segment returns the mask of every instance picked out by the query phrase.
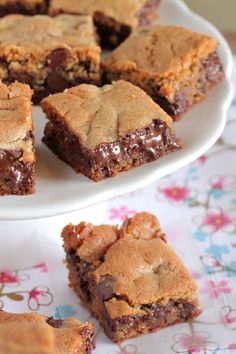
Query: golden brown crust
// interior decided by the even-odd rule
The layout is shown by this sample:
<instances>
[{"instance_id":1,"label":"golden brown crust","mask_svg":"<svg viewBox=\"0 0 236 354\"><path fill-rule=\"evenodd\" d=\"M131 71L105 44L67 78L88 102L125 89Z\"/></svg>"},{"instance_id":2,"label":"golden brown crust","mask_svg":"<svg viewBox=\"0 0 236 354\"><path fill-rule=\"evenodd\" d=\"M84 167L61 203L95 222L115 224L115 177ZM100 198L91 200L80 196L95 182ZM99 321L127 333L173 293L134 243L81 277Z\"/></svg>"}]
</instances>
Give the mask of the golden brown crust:
<instances>
[{"instance_id":1,"label":"golden brown crust","mask_svg":"<svg viewBox=\"0 0 236 354\"><path fill-rule=\"evenodd\" d=\"M105 67L114 67L124 69L135 69L149 73L151 72L160 77L173 76L173 74L180 74L184 68L206 57L211 53L215 51L217 47L216 41L212 38L203 34L197 33L185 28L181 27L166 25L149 25L135 30L130 37L111 53L107 57L104 62Z\"/></svg>"},{"instance_id":2,"label":"golden brown crust","mask_svg":"<svg viewBox=\"0 0 236 354\"><path fill-rule=\"evenodd\" d=\"M30 60L31 66L35 61L35 65L54 50L60 48L65 48L73 55L79 52L100 53L100 50L96 43L95 39L93 23L91 16L76 16L63 14L52 18L49 16L44 15L26 16L14 14L0 19L0 56L9 60L24 58L24 60ZM32 66L31 71L36 70Z\"/></svg>"},{"instance_id":3,"label":"golden brown crust","mask_svg":"<svg viewBox=\"0 0 236 354\"><path fill-rule=\"evenodd\" d=\"M122 72L121 78L129 80L132 75L132 82L141 82L149 79L159 87L159 94L167 98L171 101L178 90L178 86L187 77L191 76L195 69L199 67L203 59L205 59L217 49L217 43L213 38L190 30L182 27L163 25L149 25L135 30L128 39L125 40L121 45L108 55L102 64L104 70L109 74Z\"/></svg>"},{"instance_id":4,"label":"golden brown crust","mask_svg":"<svg viewBox=\"0 0 236 354\"><path fill-rule=\"evenodd\" d=\"M7 148L15 149L19 148L22 143L21 139L22 140L26 138L28 132L32 130L33 126L32 117L32 111L31 100L32 92L29 86L16 82L8 86L0 82L0 148ZM25 146L27 151L27 146Z\"/></svg>"},{"instance_id":5,"label":"golden brown crust","mask_svg":"<svg viewBox=\"0 0 236 354\"><path fill-rule=\"evenodd\" d=\"M93 262L99 259L104 256L111 245L117 240L118 236L118 228L108 225L95 226L91 224L81 223L75 226L70 224L65 227L62 232L62 236L64 240L65 248L66 251L70 251L74 250L79 257L89 262Z\"/></svg>"},{"instance_id":6,"label":"golden brown crust","mask_svg":"<svg viewBox=\"0 0 236 354\"><path fill-rule=\"evenodd\" d=\"M194 295L195 298L196 287L191 278L187 270L181 261L170 247L160 239L151 239L147 240L139 239L125 238L117 241L108 251L103 262L95 272L95 274L98 279L106 275L111 275L115 280L113 288L114 294L120 297L124 297L131 306L143 304L148 304L158 302L165 304L170 300L182 299L183 301L191 300Z\"/></svg>"},{"instance_id":7,"label":"golden brown crust","mask_svg":"<svg viewBox=\"0 0 236 354\"><path fill-rule=\"evenodd\" d=\"M141 212L143 213L139 213L135 214L132 218L126 218L120 230L120 237L124 237L129 236L134 238L135 239L148 239L146 240L153 238L164 238L164 234L161 230L159 220L153 215L147 212Z\"/></svg>"},{"instance_id":8,"label":"golden brown crust","mask_svg":"<svg viewBox=\"0 0 236 354\"><path fill-rule=\"evenodd\" d=\"M121 137L125 136L130 130L141 129L149 125L155 120L161 120L167 123L171 127L172 120L143 90L125 81L121 80L110 85L106 85L100 88L92 85L85 84L65 90L63 93L52 95L42 100L41 104L44 111L49 117L53 114L63 124L64 124L71 133L79 137L84 146L90 149L95 149L99 144L115 142Z\"/></svg>"},{"instance_id":9,"label":"golden brown crust","mask_svg":"<svg viewBox=\"0 0 236 354\"><path fill-rule=\"evenodd\" d=\"M145 4L146 0L116 0L111 2L106 0L80 0L78 3L78 0L68 0L70 1L62 0L52 0L50 6L49 12L52 14L63 12L66 13L82 13L93 14L96 12L100 12L120 22L131 26L132 27L137 27L138 21L136 15Z\"/></svg>"},{"instance_id":10,"label":"golden brown crust","mask_svg":"<svg viewBox=\"0 0 236 354\"><path fill-rule=\"evenodd\" d=\"M41 315L37 313L21 314L16 314L0 311L0 326L4 327L6 324L16 328L20 327L24 328L24 326L28 327L30 333L37 327L44 330L44 333L42 331L42 341L43 339L43 335L45 332L45 339L49 334L55 343L55 352L53 351L52 353L62 353L75 354L86 353L86 345L87 347L86 339L90 340L89 335L93 336L94 330L94 326L89 323L82 323L77 319L73 318L69 318L62 321L60 327L53 328L52 326L47 323L48 317ZM30 347L26 354L38 354L44 354L43 347L41 353L41 350L30 353ZM15 343L10 343L13 348ZM0 346L1 344L1 332L0 334ZM51 353L50 351L46 352L45 350L45 354ZM18 354L18 352L12 352L12 354ZM19 338L19 344L20 342L20 337L16 337ZM22 350L22 354L25 354ZM32 341L31 344L32 349Z\"/></svg>"}]
</instances>

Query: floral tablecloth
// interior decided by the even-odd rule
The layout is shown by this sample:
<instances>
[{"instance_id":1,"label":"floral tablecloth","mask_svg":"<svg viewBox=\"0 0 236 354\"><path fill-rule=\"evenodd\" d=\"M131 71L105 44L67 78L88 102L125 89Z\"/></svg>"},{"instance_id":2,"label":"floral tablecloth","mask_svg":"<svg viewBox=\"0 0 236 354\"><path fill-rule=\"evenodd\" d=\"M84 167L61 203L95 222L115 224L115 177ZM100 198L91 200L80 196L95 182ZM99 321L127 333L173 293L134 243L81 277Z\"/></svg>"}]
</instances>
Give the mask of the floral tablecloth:
<instances>
[{"instance_id":1,"label":"floral tablecloth","mask_svg":"<svg viewBox=\"0 0 236 354\"><path fill-rule=\"evenodd\" d=\"M203 311L201 316L192 323L179 325L163 330L159 333L140 337L117 346L112 344L104 335L96 322L97 348L94 354L130 354L213 353L236 354L236 138L236 98L229 109L227 126L222 136L208 153L190 165L167 177L143 189L110 201L108 207L101 204L101 208L107 208L103 222L121 223L126 215L131 216L137 211L147 210L157 215L167 235L168 240L190 270L199 287L200 300ZM76 297L67 286L67 273L62 261L64 255L58 235L61 227L70 221L79 222L78 215L74 215L33 222L0 223L0 309L17 312L26 311L36 311L57 317L79 316L81 320L92 320L85 309L80 306ZM236 59L233 77L236 88Z\"/></svg>"}]
</instances>

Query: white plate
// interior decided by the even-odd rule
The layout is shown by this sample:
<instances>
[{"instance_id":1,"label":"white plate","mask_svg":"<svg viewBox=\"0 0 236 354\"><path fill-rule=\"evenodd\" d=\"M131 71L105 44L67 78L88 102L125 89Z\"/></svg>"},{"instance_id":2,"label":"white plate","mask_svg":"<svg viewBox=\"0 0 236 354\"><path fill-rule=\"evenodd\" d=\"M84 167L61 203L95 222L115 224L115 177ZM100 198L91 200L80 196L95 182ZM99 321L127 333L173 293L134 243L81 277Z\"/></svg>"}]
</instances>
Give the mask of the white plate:
<instances>
[{"instance_id":1,"label":"white plate","mask_svg":"<svg viewBox=\"0 0 236 354\"><path fill-rule=\"evenodd\" d=\"M162 0L159 12L161 22L176 25L181 25L196 31L208 34L216 38L219 43L219 53L224 66L226 77L223 82L211 91L208 99L197 105L191 110L183 120L175 125L177 135L183 140L185 147L183 151L172 154L157 161L135 169L99 183L92 182L84 176L75 174L71 168L56 158L41 142L45 119L39 107L34 108L34 112L37 140L37 191L34 195L25 197L9 196L0 198L0 220L33 219L63 214L80 209L140 188L188 164L200 156L212 146L223 131L226 121L226 114L233 96L233 91L230 79L233 64L230 50L225 40L218 30L207 21L190 11L181 0Z\"/></svg>"}]
</instances>

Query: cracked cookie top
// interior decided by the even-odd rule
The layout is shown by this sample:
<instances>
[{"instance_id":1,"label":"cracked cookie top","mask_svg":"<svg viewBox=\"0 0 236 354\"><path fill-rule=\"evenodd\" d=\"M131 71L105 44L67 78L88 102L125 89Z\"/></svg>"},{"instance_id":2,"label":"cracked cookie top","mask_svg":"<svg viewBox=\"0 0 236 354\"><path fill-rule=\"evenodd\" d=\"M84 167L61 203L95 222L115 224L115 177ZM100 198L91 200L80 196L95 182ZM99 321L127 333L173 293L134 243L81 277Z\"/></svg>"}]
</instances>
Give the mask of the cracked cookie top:
<instances>
[{"instance_id":1,"label":"cracked cookie top","mask_svg":"<svg viewBox=\"0 0 236 354\"><path fill-rule=\"evenodd\" d=\"M81 13L94 14L95 12L99 12L105 14L105 15L115 19L121 23L129 25L132 27L136 27L138 25L137 14L142 8L145 4L147 0L114 0L116 1L99 0L93 1L95 0L72 0L68 1L64 0L52 0L50 4L50 8L49 12L52 14L56 14L61 12L68 13Z\"/></svg>"},{"instance_id":2,"label":"cracked cookie top","mask_svg":"<svg viewBox=\"0 0 236 354\"><path fill-rule=\"evenodd\" d=\"M63 14L57 16L53 18L45 15L26 16L14 14L3 17L0 20L0 55L5 57L14 59L14 55L25 55L25 60L34 60L35 57L38 60L44 55L58 48L64 48L68 50L84 49L83 50L95 49L98 53L100 50L96 43L93 21L91 16L78 16Z\"/></svg>"},{"instance_id":3,"label":"cracked cookie top","mask_svg":"<svg viewBox=\"0 0 236 354\"><path fill-rule=\"evenodd\" d=\"M128 82L120 80L110 85L106 85L100 88L92 85L83 84L66 90L62 93L52 95L42 100L41 104L44 111L52 122L52 124L54 120L66 126L72 134L77 136L85 147L89 149L95 149L99 144L116 142L119 138L123 137L130 131L144 128L148 126L155 120L159 120L163 121L170 127L172 120L144 91Z\"/></svg>"},{"instance_id":4,"label":"cracked cookie top","mask_svg":"<svg viewBox=\"0 0 236 354\"><path fill-rule=\"evenodd\" d=\"M212 38L203 34L197 33L185 28L167 25L150 25L135 30L120 46L110 53L103 63L103 65L108 71L113 69L118 70L130 70L142 72L148 75L152 74L161 78L167 77L171 80L185 73L186 68L193 67L217 49L217 42Z\"/></svg>"},{"instance_id":5,"label":"cracked cookie top","mask_svg":"<svg viewBox=\"0 0 236 354\"><path fill-rule=\"evenodd\" d=\"M32 91L28 85L23 84L16 82L8 86L0 82L0 148L8 148L9 144L16 147L20 141L26 138L27 134L32 128L33 125L32 120L32 110L31 101Z\"/></svg>"}]
</instances>

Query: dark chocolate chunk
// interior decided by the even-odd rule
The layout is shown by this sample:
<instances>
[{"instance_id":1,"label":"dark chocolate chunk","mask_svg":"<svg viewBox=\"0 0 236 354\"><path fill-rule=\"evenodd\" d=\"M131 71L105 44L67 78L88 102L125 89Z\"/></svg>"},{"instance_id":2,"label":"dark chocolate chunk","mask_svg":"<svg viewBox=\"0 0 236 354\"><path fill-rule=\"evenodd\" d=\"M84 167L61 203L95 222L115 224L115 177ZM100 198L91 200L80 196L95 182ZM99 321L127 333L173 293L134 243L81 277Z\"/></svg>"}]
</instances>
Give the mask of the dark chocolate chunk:
<instances>
[{"instance_id":1,"label":"dark chocolate chunk","mask_svg":"<svg viewBox=\"0 0 236 354\"><path fill-rule=\"evenodd\" d=\"M117 22L116 20L100 12L95 12L93 16L94 22L96 27L100 38L100 42L101 46L108 49L112 49L119 45L122 42L130 35L131 31L131 27L128 25Z\"/></svg>"},{"instance_id":2,"label":"dark chocolate chunk","mask_svg":"<svg viewBox=\"0 0 236 354\"><path fill-rule=\"evenodd\" d=\"M114 296L113 288L115 279L111 276L109 275L105 275L107 276L102 277L97 287L98 291L98 293L102 301L106 301L110 299Z\"/></svg>"},{"instance_id":3,"label":"dark chocolate chunk","mask_svg":"<svg viewBox=\"0 0 236 354\"><path fill-rule=\"evenodd\" d=\"M206 73L206 75L205 75L207 80L213 83L218 83L222 79L224 75L223 72L223 68L218 56L217 52L215 52L211 54L204 60L203 61L203 65L205 69Z\"/></svg>"},{"instance_id":4,"label":"dark chocolate chunk","mask_svg":"<svg viewBox=\"0 0 236 354\"><path fill-rule=\"evenodd\" d=\"M47 80L47 87L51 90L57 92L59 92L65 90L67 87L68 89L68 83L67 79L61 74L56 71L54 72L49 73Z\"/></svg>"},{"instance_id":5,"label":"dark chocolate chunk","mask_svg":"<svg viewBox=\"0 0 236 354\"><path fill-rule=\"evenodd\" d=\"M19 150L15 151L9 151L1 149L0 150L0 181L10 187L13 187L20 183L22 179L22 175L23 169L22 163L18 160L22 155L22 151Z\"/></svg>"},{"instance_id":6,"label":"dark chocolate chunk","mask_svg":"<svg viewBox=\"0 0 236 354\"><path fill-rule=\"evenodd\" d=\"M32 85L33 78L28 72L22 71L16 71L10 70L8 74L8 76L6 80L9 83L13 83L11 82L17 81L21 83L26 84Z\"/></svg>"},{"instance_id":7,"label":"dark chocolate chunk","mask_svg":"<svg viewBox=\"0 0 236 354\"><path fill-rule=\"evenodd\" d=\"M63 320L61 319L54 319L53 317L49 317L47 321L47 323L51 326L55 328L61 328L63 323Z\"/></svg>"},{"instance_id":8,"label":"dark chocolate chunk","mask_svg":"<svg viewBox=\"0 0 236 354\"><path fill-rule=\"evenodd\" d=\"M37 4L34 6L28 6L28 7L23 4L22 0L17 0L13 1L9 1L5 4L4 5L0 5L0 15L1 17L6 15L9 14L18 13L16 14L33 15L40 13L45 13L48 1L48 0L41 4Z\"/></svg>"},{"instance_id":9,"label":"dark chocolate chunk","mask_svg":"<svg viewBox=\"0 0 236 354\"><path fill-rule=\"evenodd\" d=\"M55 69L63 63L67 59L68 55L68 50L64 48L59 48L54 50L47 56L46 61L48 67L53 70Z\"/></svg>"},{"instance_id":10,"label":"dark chocolate chunk","mask_svg":"<svg viewBox=\"0 0 236 354\"><path fill-rule=\"evenodd\" d=\"M34 169L34 164L26 164L20 160L23 154L22 150L8 150L0 149L0 184L2 184L9 188L13 189L18 188L25 188L27 185L32 186L33 183L32 176Z\"/></svg>"}]
</instances>

